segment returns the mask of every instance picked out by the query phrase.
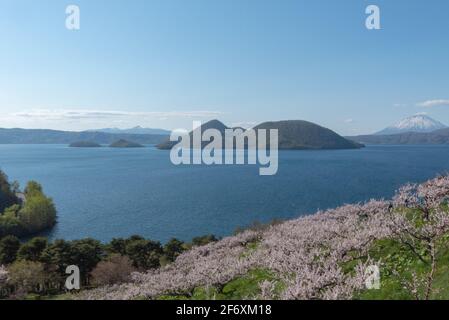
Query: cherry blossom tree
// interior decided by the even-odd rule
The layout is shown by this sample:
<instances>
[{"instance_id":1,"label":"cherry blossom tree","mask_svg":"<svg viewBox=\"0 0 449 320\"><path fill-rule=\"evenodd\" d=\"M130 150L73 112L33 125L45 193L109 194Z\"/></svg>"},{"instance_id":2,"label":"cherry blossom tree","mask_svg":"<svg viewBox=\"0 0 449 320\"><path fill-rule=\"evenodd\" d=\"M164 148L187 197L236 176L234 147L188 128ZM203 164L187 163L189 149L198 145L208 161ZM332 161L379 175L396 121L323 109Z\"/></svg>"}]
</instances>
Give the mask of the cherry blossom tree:
<instances>
[{"instance_id":1,"label":"cherry blossom tree","mask_svg":"<svg viewBox=\"0 0 449 320\"><path fill-rule=\"evenodd\" d=\"M402 279L404 285L413 295L417 299L423 299L428 300L431 296L439 251L448 245L446 234L447 235L449 231L449 213L448 209L449 189L449 177L443 176L424 183L420 185L412 184L407 185L401 188L393 199L393 206L390 211L391 215L391 228L394 238L404 245L422 262L427 266L427 271L423 274L412 273L412 277L409 281Z\"/></svg>"}]
</instances>

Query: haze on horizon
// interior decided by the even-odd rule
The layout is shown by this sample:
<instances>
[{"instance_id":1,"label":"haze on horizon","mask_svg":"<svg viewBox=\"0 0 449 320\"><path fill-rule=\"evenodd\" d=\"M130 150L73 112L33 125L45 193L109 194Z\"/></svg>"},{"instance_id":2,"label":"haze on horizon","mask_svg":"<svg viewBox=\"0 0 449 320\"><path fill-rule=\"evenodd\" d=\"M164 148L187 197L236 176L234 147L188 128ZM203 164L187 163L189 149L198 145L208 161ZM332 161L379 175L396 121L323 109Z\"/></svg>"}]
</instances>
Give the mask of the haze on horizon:
<instances>
[{"instance_id":1,"label":"haze on horizon","mask_svg":"<svg viewBox=\"0 0 449 320\"><path fill-rule=\"evenodd\" d=\"M4 43L0 55L0 128L43 128L65 130L84 130L110 127L127 128L137 126L168 129L191 128L193 120L205 121L216 118L229 125L248 127L269 120L302 119L325 126L345 135L373 133L407 116L424 112L439 121L449 124L449 62L448 21L449 2L444 0L414 1L304 0L266 1L246 0L217 1L197 0L112 1L102 0L86 0L64 1L0 0L0 36ZM65 28L65 7L70 4L79 5L81 12L81 31L70 31ZM381 30L366 30L365 25L365 8L371 3L381 8Z\"/></svg>"}]
</instances>

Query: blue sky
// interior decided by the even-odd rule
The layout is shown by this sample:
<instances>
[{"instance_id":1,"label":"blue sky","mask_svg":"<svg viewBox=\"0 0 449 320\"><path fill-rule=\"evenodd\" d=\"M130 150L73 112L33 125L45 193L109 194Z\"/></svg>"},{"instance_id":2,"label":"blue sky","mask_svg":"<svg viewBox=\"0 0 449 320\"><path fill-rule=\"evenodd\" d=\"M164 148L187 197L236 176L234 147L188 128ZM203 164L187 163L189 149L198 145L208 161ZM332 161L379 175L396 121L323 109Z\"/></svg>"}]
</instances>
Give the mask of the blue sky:
<instances>
[{"instance_id":1,"label":"blue sky","mask_svg":"<svg viewBox=\"0 0 449 320\"><path fill-rule=\"evenodd\" d=\"M449 2L445 0L397 0L391 1L325 0L134 0L130 1L98 0L0 0L0 127L51 128L55 129L80 130L104 127L129 127L137 125L170 129L191 127L193 120L220 119L230 125L249 125L269 120L300 119L312 121L344 134L372 133L406 116L424 112L449 125ZM81 13L81 30L71 32L65 28L65 7L70 4L79 5ZM370 4L379 5L381 12L381 30L366 30L365 25L365 8Z\"/></svg>"}]
</instances>

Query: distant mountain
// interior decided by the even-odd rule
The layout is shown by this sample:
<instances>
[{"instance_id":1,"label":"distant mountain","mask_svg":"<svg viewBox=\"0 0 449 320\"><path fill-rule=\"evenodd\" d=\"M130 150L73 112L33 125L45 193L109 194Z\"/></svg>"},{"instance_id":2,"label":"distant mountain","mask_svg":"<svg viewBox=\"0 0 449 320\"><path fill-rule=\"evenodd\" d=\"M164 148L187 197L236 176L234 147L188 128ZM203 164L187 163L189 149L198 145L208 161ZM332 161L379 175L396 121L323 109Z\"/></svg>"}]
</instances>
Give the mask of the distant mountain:
<instances>
[{"instance_id":1,"label":"distant mountain","mask_svg":"<svg viewBox=\"0 0 449 320\"><path fill-rule=\"evenodd\" d=\"M363 147L363 145L346 139L329 129L320 126L310 122L299 120L289 120L291 121L268 122L262 123L253 129L278 129L279 137L279 149L295 149L299 150L316 149L354 149ZM224 131L229 128L218 120L213 120L196 129L202 132L207 129L216 129L221 132L224 138ZM172 142L168 140L158 145L159 149L170 149L178 142ZM208 144L210 142L203 142L203 146ZM189 135L193 137L193 130ZM256 147L249 145L250 149Z\"/></svg>"},{"instance_id":2,"label":"distant mountain","mask_svg":"<svg viewBox=\"0 0 449 320\"><path fill-rule=\"evenodd\" d=\"M139 148L144 147L144 146L138 143L133 142L122 139L121 139L117 141L116 141L109 145L109 147L114 148Z\"/></svg>"},{"instance_id":3,"label":"distant mountain","mask_svg":"<svg viewBox=\"0 0 449 320\"><path fill-rule=\"evenodd\" d=\"M358 136L346 137L346 138L360 143L369 144L397 145L422 145L428 144L432 145L445 144L449 144L449 128L439 130L426 133L412 132L408 132L400 134L386 135L362 135Z\"/></svg>"},{"instance_id":4,"label":"distant mountain","mask_svg":"<svg viewBox=\"0 0 449 320\"><path fill-rule=\"evenodd\" d=\"M375 133L375 135L389 135L410 132L430 132L446 128L447 126L438 121L435 120L428 116L424 115L415 115L410 117L406 118L391 126L379 132Z\"/></svg>"},{"instance_id":5,"label":"distant mountain","mask_svg":"<svg viewBox=\"0 0 449 320\"><path fill-rule=\"evenodd\" d=\"M88 130L88 132L100 132L116 134L142 134L163 135L170 135L171 132L167 130L161 129L148 128L144 128L140 126L138 126L131 128L127 129L113 128L106 128L100 129Z\"/></svg>"},{"instance_id":6,"label":"distant mountain","mask_svg":"<svg viewBox=\"0 0 449 320\"><path fill-rule=\"evenodd\" d=\"M167 139L167 136L163 135L139 134L114 134L102 132L91 132L87 131L81 132L62 131L42 129L0 129L0 144L68 144L79 141L88 141L100 144L109 144L120 139L130 140L142 144L157 144Z\"/></svg>"}]
</instances>

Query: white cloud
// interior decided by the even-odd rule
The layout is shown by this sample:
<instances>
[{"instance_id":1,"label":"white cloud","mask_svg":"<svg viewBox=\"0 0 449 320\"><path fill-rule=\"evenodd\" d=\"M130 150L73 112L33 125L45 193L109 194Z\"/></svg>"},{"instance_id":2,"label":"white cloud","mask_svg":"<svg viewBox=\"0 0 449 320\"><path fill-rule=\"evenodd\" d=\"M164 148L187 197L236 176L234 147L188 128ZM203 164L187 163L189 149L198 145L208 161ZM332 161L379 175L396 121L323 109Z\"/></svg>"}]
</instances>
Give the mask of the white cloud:
<instances>
[{"instance_id":1,"label":"white cloud","mask_svg":"<svg viewBox=\"0 0 449 320\"><path fill-rule=\"evenodd\" d=\"M188 125L191 121L196 120L204 121L220 117L224 113L217 111L200 110L196 111L177 111L143 112L112 110L70 109L33 109L14 113L0 114L0 127L46 128L52 129L71 130L77 130L96 129L106 127L116 127L127 128L139 125L149 127L160 127L171 128Z\"/></svg>"},{"instance_id":2,"label":"white cloud","mask_svg":"<svg viewBox=\"0 0 449 320\"><path fill-rule=\"evenodd\" d=\"M139 112L117 111L92 110L76 109L48 110L50 109L33 109L35 110L14 113L10 116L22 118L31 118L45 120L61 120L66 119L70 120L87 119L103 119L108 118L112 119L136 117L141 118L164 119L180 117L197 118L207 118L221 115L223 113L216 111L193 111L179 112L175 111L167 112Z\"/></svg>"},{"instance_id":3,"label":"white cloud","mask_svg":"<svg viewBox=\"0 0 449 320\"><path fill-rule=\"evenodd\" d=\"M449 106L449 99L438 99L434 100L429 100L422 102L418 103L417 106L424 107L428 107L428 108L432 107L443 106Z\"/></svg>"},{"instance_id":4,"label":"white cloud","mask_svg":"<svg viewBox=\"0 0 449 320\"><path fill-rule=\"evenodd\" d=\"M350 118L349 119L345 119L344 122L347 123L353 123L354 121L354 119Z\"/></svg>"}]
</instances>

